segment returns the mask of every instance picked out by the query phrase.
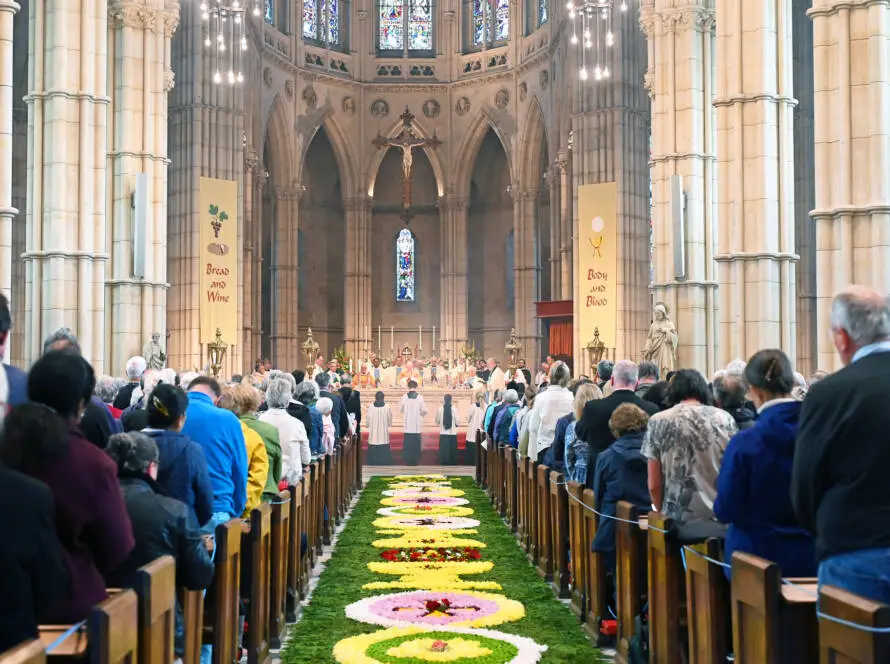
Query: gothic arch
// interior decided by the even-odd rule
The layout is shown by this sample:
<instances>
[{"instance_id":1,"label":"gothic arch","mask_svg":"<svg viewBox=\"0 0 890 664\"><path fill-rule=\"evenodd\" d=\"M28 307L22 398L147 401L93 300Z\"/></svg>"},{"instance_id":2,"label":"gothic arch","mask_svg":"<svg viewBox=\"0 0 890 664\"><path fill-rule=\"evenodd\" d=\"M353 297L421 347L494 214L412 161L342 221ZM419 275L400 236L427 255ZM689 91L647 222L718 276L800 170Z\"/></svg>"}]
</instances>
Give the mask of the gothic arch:
<instances>
[{"instance_id":1,"label":"gothic arch","mask_svg":"<svg viewBox=\"0 0 890 664\"><path fill-rule=\"evenodd\" d=\"M262 149L265 150L267 144L270 151L269 157L271 164L272 186L276 188L289 188L293 181L294 168L292 146L286 107L278 94L270 107L263 135ZM261 160L265 155L261 155Z\"/></svg>"},{"instance_id":2,"label":"gothic arch","mask_svg":"<svg viewBox=\"0 0 890 664\"><path fill-rule=\"evenodd\" d=\"M436 150L424 147L424 152L432 168L436 181L438 196L443 196L446 190L446 183L444 170ZM388 150L379 149L372 151L368 174L367 192L369 197L373 197L375 184L379 169ZM412 126L421 138L430 138L431 134L425 130L422 124L415 117ZM395 137L400 131L403 125L400 119L395 122L387 133L385 137Z\"/></svg>"},{"instance_id":3,"label":"gothic arch","mask_svg":"<svg viewBox=\"0 0 890 664\"><path fill-rule=\"evenodd\" d=\"M355 159L346 137L336 120L331 110L327 109L315 129L303 140L299 157L299 168L296 181L302 183L304 170L309 148L318 132L323 128L332 146L337 163L341 180L341 189L344 200L362 194L355 189L356 179Z\"/></svg>"},{"instance_id":4,"label":"gothic arch","mask_svg":"<svg viewBox=\"0 0 890 664\"><path fill-rule=\"evenodd\" d=\"M523 130L521 134L520 146L521 156L519 163L518 183L521 190L532 189L536 190L540 187L542 176L542 150L546 144L546 128L543 113L537 97L532 97Z\"/></svg>"},{"instance_id":5,"label":"gothic arch","mask_svg":"<svg viewBox=\"0 0 890 664\"><path fill-rule=\"evenodd\" d=\"M477 154L484 138L490 129L494 132L503 147L512 181L514 172L512 156L509 147L509 142L501 132L497 124L493 122L486 109L482 108L476 115L472 121L466 134L458 149L455 161L455 172L453 178L456 190L456 195L460 198L468 198L470 193L470 185Z\"/></svg>"}]
</instances>

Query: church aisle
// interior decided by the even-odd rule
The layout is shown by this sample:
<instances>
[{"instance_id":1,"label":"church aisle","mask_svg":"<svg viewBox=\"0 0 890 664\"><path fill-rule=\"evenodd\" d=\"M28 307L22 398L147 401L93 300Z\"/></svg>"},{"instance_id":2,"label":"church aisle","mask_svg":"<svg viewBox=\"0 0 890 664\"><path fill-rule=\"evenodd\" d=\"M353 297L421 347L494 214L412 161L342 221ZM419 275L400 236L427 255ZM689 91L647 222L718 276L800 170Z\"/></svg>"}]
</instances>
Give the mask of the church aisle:
<instances>
[{"instance_id":1,"label":"church aisle","mask_svg":"<svg viewBox=\"0 0 890 664\"><path fill-rule=\"evenodd\" d=\"M549 587L537 574L481 490L470 477L378 477L369 480L299 623L292 630L282 660L288 664L334 662L342 664L415 664L426 661L472 664L594 663L604 661L586 638L568 607L556 599Z\"/></svg>"}]
</instances>

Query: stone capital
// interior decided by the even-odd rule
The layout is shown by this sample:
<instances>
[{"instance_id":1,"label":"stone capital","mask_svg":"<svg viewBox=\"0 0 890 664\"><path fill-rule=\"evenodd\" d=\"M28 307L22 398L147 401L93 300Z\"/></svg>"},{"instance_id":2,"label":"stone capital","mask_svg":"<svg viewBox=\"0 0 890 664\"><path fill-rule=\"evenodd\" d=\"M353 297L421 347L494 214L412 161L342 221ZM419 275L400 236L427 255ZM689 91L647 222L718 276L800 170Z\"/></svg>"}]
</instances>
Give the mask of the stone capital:
<instances>
[{"instance_id":1,"label":"stone capital","mask_svg":"<svg viewBox=\"0 0 890 664\"><path fill-rule=\"evenodd\" d=\"M108 10L108 17L111 24L114 28L130 28L138 30L147 30L158 33L163 33L166 37L171 37L178 26L180 18L180 9L178 3L168 2L162 11L130 0L119 0L110 4Z\"/></svg>"},{"instance_id":2,"label":"stone capital","mask_svg":"<svg viewBox=\"0 0 890 664\"><path fill-rule=\"evenodd\" d=\"M13 14L13 15L17 13L21 8L20 4L12 0L0 0L0 12L8 12Z\"/></svg>"},{"instance_id":3,"label":"stone capital","mask_svg":"<svg viewBox=\"0 0 890 664\"><path fill-rule=\"evenodd\" d=\"M441 211L456 210L454 211L466 210L469 206L469 200L468 198L453 196L442 196L437 200L437 205Z\"/></svg>"},{"instance_id":4,"label":"stone capital","mask_svg":"<svg viewBox=\"0 0 890 664\"><path fill-rule=\"evenodd\" d=\"M370 207L370 199L369 198L361 196L356 197L343 198L343 205L345 210L350 211L355 211Z\"/></svg>"},{"instance_id":5,"label":"stone capital","mask_svg":"<svg viewBox=\"0 0 890 664\"><path fill-rule=\"evenodd\" d=\"M248 171L254 171L257 167L259 163L259 156L255 149L250 148L246 148L244 157L245 161L245 165Z\"/></svg>"},{"instance_id":6,"label":"stone capital","mask_svg":"<svg viewBox=\"0 0 890 664\"><path fill-rule=\"evenodd\" d=\"M299 185L289 187L276 187L273 192L276 199L282 201L299 201L304 192L303 188Z\"/></svg>"}]
</instances>

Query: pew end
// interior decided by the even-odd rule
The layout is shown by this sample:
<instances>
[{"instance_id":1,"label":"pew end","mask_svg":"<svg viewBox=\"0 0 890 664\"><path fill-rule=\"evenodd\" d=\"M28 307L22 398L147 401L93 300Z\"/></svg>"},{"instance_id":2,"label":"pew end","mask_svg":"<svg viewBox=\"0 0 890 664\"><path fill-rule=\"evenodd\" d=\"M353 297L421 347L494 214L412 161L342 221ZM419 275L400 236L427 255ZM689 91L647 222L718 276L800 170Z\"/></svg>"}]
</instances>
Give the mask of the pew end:
<instances>
[{"instance_id":1,"label":"pew end","mask_svg":"<svg viewBox=\"0 0 890 664\"><path fill-rule=\"evenodd\" d=\"M44 644L38 639L25 642L5 652L0 654L0 664L45 664L46 660L46 652Z\"/></svg>"},{"instance_id":2,"label":"pew end","mask_svg":"<svg viewBox=\"0 0 890 664\"><path fill-rule=\"evenodd\" d=\"M240 595L246 606L248 628L247 633L247 664L266 664L269 660L269 628L271 572L271 522L272 506L267 503L262 503L251 512L250 518L251 528L248 534L243 535L241 544L244 563L249 581L249 588L240 588Z\"/></svg>"},{"instance_id":3,"label":"pew end","mask_svg":"<svg viewBox=\"0 0 890 664\"><path fill-rule=\"evenodd\" d=\"M138 597L132 590L126 590L114 595L95 607L88 618L89 650L91 664L131 664L138 659L139 648L138 627Z\"/></svg>"},{"instance_id":4,"label":"pew end","mask_svg":"<svg viewBox=\"0 0 890 664\"><path fill-rule=\"evenodd\" d=\"M846 664L880 664L890 661L890 633L878 633L861 630L819 617L819 639L820 661L826 663L842 662ZM855 624L878 629L890 629L890 606L870 600L832 586L823 586L820 591L820 609L822 613Z\"/></svg>"},{"instance_id":5,"label":"pew end","mask_svg":"<svg viewBox=\"0 0 890 664\"><path fill-rule=\"evenodd\" d=\"M710 664L716 662L725 662L730 649L731 638L730 603L729 583L722 568L709 562L700 556L687 552L685 582L686 586L689 657L689 664ZM722 560L723 545L720 540L712 538L700 544L691 545L691 548L715 560Z\"/></svg>"},{"instance_id":6,"label":"pew end","mask_svg":"<svg viewBox=\"0 0 890 664\"><path fill-rule=\"evenodd\" d=\"M235 659L239 623L241 548L241 520L236 518L217 526L215 533L216 546L215 559L215 578L207 594L213 601L206 602L202 642L213 647L212 664L231 664Z\"/></svg>"},{"instance_id":7,"label":"pew end","mask_svg":"<svg viewBox=\"0 0 890 664\"><path fill-rule=\"evenodd\" d=\"M291 493L289 489L279 493L274 504L271 505L271 547L270 564L271 578L269 594L269 640L271 649L279 649L285 629L290 557L291 526L290 526L293 509Z\"/></svg>"},{"instance_id":8,"label":"pew end","mask_svg":"<svg viewBox=\"0 0 890 664\"><path fill-rule=\"evenodd\" d=\"M624 663L629 662L630 642L634 632L634 621L642 611L647 590L647 542L643 528L643 521L639 516L637 509L633 504L621 500L616 507L616 515L620 520L616 525L616 570L615 575L617 606L617 662Z\"/></svg>"},{"instance_id":9,"label":"pew end","mask_svg":"<svg viewBox=\"0 0 890 664\"><path fill-rule=\"evenodd\" d=\"M174 636L176 593L176 567L174 558L170 556L163 556L137 570L136 575L135 591L138 598L138 620L139 642L138 664L169 664L174 658Z\"/></svg>"},{"instance_id":10,"label":"pew end","mask_svg":"<svg viewBox=\"0 0 890 664\"><path fill-rule=\"evenodd\" d=\"M647 520L648 572L648 580L650 613L650 648L652 664L681 664L683 657L681 650L681 604L684 598L685 587L683 581L684 575L679 544L667 536L673 526L673 521L659 512L650 512Z\"/></svg>"},{"instance_id":11,"label":"pew end","mask_svg":"<svg viewBox=\"0 0 890 664\"><path fill-rule=\"evenodd\" d=\"M203 637L204 603L204 591L180 589L180 598L185 630L184 643L183 664L200 664L201 649Z\"/></svg>"}]
</instances>

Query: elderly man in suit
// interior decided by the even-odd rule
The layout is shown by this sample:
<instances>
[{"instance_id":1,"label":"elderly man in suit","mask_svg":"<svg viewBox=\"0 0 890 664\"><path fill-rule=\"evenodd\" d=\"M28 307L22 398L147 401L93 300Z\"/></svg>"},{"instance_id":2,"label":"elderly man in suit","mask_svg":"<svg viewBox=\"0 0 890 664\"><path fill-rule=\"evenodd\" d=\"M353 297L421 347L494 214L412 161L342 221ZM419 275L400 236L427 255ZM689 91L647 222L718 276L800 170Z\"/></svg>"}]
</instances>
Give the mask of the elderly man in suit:
<instances>
[{"instance_id":1,"label":"elderly man in suit","mask_svg":"<svg viewBox=\"0 0 890 664\"><path fill-rule=\"evenodd\" d=\"M634 404L650 416L660 411L655 404L640 399L635 393L638 381L638 366L630 360L621 360L613 366L610 379L613 390L612 394L602 399L590 401L585 405L581 419L575 427L575 436L589 444L588 469L595 469L598 455L614 442L615 438L609 426L609 421L614 411L621 405L627 403ZM594 473L588 472L588 488L592 488Z\"/></svg>"},{"instance_id":2,"label":"elderly man in suit","mask_svg":"<svg viewBox=\"0 0 890 664\"><path fill-rule=\"evenodd\" d=\"M887 480L887 470L890 466L890 448L887 444L887 433L890 429L890 410L887 406L890 389L890 298L870 288L855 286L835 296L830 317L832 338L844 368L811 386L802 407L793 468L791 494L795 509L802 525L815 533L820 583L829 584L884 603L890 603L890 484Z\"/></svg>"}]
</instances>

